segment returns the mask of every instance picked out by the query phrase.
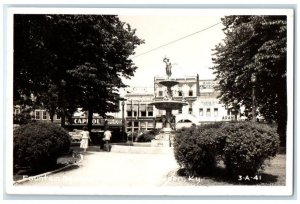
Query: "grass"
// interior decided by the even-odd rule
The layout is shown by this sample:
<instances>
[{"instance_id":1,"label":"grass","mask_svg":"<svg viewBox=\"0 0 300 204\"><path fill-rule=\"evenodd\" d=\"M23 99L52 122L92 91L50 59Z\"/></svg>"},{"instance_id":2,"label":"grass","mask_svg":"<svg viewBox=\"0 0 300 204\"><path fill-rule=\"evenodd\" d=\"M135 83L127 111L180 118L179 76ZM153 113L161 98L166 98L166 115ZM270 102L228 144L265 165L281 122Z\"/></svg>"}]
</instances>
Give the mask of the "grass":
<instances>
[{"instance_id":1,"label":"grass","mask_svg":"<svg viewBox=\"0 0 300 204\"><path fill-rule=\"evenodd\" d=\"M228 176L223 164L219 164L215 171L210 173L210 175L202 175L198 177L191 177L184 175L183 168L169 173L168 178L166 184L168 186L206 186L229 185L249 185L272 186L284 186L286 183L286 154L278 154L276 157L269 161L265 161L265 169L258 172L256 177L248 178L244 176L241 180L238 176L232 177Z\"/></svg>"}]
</instances>

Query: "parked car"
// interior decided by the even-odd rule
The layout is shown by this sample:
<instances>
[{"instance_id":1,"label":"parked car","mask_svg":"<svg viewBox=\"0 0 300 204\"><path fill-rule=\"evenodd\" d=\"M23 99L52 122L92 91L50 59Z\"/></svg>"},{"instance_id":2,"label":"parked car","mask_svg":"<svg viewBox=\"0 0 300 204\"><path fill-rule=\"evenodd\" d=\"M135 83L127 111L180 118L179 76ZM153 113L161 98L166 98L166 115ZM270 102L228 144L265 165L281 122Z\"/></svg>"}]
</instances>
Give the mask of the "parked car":
<instances>
[{"instance_id":1,"label":"parked car","mask_svg":"<svg viewBox=\"0 0 300 204\"><path fill-rule=\"evenodd\" d=\"M256 118L257 122L265 122L265 118L261 115L257 115Z\"/></svg>"},{"instance_id":2,"label":"parked car","mask_svg":"<svg viewBox=\"0 0 300 204\"><path fill-rule=\"evenodd\" d=\"M247 121L248 119L248 117L246 116L242 116L238 119L241 121Z\"/></svg>"},{"instance_id":3,"label":"parked car","mask_svg":"<svg viewBox=\"0 0 300 204\"><path fill-rule=\"evenodd\" d=\"M81 134L82 130L79 130L75 129L71 132L69 132L69 134L71 137L71 142L76 143L76 142L80 142L82 135Z\"/></svg>"}]
</instances>

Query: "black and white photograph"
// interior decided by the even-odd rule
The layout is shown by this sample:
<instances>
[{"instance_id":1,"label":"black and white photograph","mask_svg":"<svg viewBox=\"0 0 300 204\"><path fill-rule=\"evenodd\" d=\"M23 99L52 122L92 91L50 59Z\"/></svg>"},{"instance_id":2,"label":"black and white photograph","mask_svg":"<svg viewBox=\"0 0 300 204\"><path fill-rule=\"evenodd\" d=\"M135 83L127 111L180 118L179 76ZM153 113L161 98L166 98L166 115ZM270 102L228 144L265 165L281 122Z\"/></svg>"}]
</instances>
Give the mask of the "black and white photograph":
<instances>
[{"instance_id":1,"label":"black and white photograph","mask_svg":"<svg viewBox=\"0 0 300 204\"><path fill-rule=\"evenodd\" d=\"M5 181L7 194L86 195L249 195L284 196L293 195L293 79L294 9L164 9L38 8L8 8L7 56L8 96L7 105L10 116L6 121L6 144Z\"/></svg>"}]
</instances>

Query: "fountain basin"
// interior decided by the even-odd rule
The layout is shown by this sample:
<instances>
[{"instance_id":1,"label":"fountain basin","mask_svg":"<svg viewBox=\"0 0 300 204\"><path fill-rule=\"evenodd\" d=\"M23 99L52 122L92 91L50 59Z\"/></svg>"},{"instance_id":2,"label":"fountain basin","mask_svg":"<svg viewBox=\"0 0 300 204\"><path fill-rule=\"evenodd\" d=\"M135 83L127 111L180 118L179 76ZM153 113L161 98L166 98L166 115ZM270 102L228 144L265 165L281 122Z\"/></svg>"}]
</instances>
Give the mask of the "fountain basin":
<instances>
[{"instance_id":1,"label":"fountain basin","mask_svg":"<svg viewBox=\"0 0 300 204\"><path fill-rule=\"evenodd\" d=\"M174 110L177 110L182 108L183 106L188 105L188 103L183 101L176 101L172 100L174 101L169 100L163 101L165 100L159 100L161 101L156 101L149 104L154 105L156 106L154 107L160 110L164 110L172 108L170 109Z\"/></svg>"},{"instance_id":2,"label":"fountain basin","mask_svg":"<svg viewBox=\"0 0 300 204\"><path fill-rule=\"evenodd\" d=\"M172 80L166 80L159 82L159 83L167 87L171 87L176 85L180 83L179 82Z\"/></svg>"}]
</instances>

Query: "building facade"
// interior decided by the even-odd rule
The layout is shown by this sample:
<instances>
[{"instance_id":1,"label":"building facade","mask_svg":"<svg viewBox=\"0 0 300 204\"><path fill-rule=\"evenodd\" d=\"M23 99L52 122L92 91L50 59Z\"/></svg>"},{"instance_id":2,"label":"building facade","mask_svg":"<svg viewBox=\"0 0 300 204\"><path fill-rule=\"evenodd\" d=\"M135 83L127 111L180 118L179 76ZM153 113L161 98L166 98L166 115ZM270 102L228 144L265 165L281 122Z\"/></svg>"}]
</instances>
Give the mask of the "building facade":
<instances>
[{"instance_id":1,"label":"building facade","mask_svg":"<svg viewBox=\"0 0 300 204\"><path fill-rule=\"evenodd\" d=\"M154 128L155 128L155 120L156 116L154 108L154 106L150 104L153 100L153 88L151 87L147 88L143 87L140 88L136 87L135 88L127 90L125 96L125 101L124 105L125 106L120 109L121 111L124 107L124 115L126 122L126 130L129 134L134 132L139 134L150 130Z\"/></svg>"},{"instance_id":2,"label":"building facade","mask_svg":"<svg viewBox=\"0 0 300 204\"><path fill-rule=\"evenodd\" d=\"M174 100L185 100L188 104L180 110L173 111L172 114L176 116L176 127L179 128L187 125L193 123L199 125L204 123L208 123L220 121L226 121L235 120L234 116L231 111L226 109L225 105L221 103L218 98L219 92L214 89L218 84L218 82L210 79L206 80L200 80L198 75L194 76L190 76L178 78L171 79L180 83L172 87L172 89ZM163 77L155 77L154 82L154 91L156 99L163 99L166 93L166 88L158 83L166 78ZM158 117L161 115L165 114L164 111L160 111L156 111L156 116Z\"/></svg>"},{"instance_id":3,"label":"building facade","mask_svg":"<svg viewBox=\"0 0 300 204\"><path fill-rule=\"evenodd\" d=\"M167 93L166 87L158 83L166 78L164 77L155 77L153 87L139 87L122 89L124 101L120 101L119 106L119 112L113 113L108 113L108 118L104 119L98 115L94 113L93 122L93 127L97 129L103 129L105 121L112 127L119 129L123 128L128 133L136 133L138 134L149 131L155 128L162 128L162 116L165 115L165 111L156 109L155 106L151 105L154 99L159 100L164 98ZM210 123L220 121L226 121L235 120L238 113L234 115L232 111L226 108L224 104L220 103L218 98L219 92L214 89L218 84L218 82L213 80L200 80L198 75L170 79L179 82L178 84L172 87L172 91L174 100L185 100L189 105L183 106L181 110L173 110L172 114L175 116L175 127L178 128L189 126L193 124L200 125L206 123ZM79 111L74 113L72 120L72 127L81 128L87 124L87 114ZM44 122L50 122L50 117L48 111L41 109L36 109L31 114L32 119ZM61 118L55 114L53 121L60 124ZM20 110L17 106L14 111L15 114L19 114Z\"/></svg>"},{"instance_id":4,"label":"building facade","mask_svg":"<svg viewBox=\"0 0 300 204\"><path fill-rule=\"evenodd\" d=\"M178 78L174 78L170 79L179 82L179 84L172 87L173 96L174 100L185 100L188 104L180 110L173 110L172 113L175 117L176 128L191 126L193 124L200 125L205 123L209 123L221 121L228 121L235 120L235 116L230 109L227 109L224 104L221 103L218 98L219 92L214 89L219 83L211 79L205 80L199 80L199 75L194 76L190 76ZM134 132L138 134L156 128L162 128L162 116L165 115L165 111L156 109L152 104L154 98L157 100L163 99L167 93L166 87L158 83L166 79L163 77L154 77L154 86L147 88L139 87L141 88L132 88L126 91L124 105L124 118L126 122L126 131L130 133ZM123 110L123 109L120 102L120 110ZM122 117L119 112L119 117Z\"/></svg>"}]
</instances>

